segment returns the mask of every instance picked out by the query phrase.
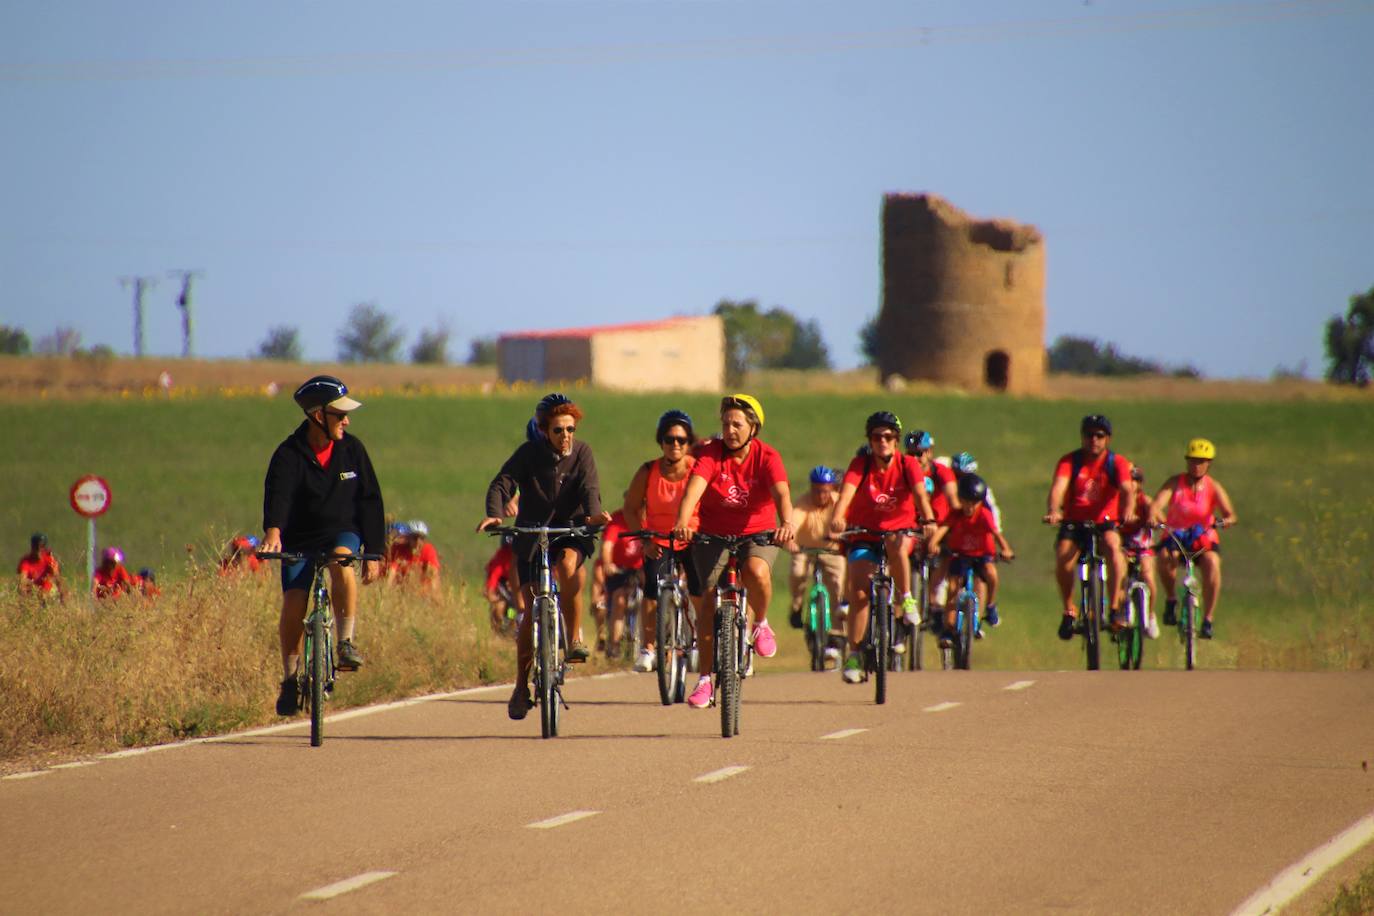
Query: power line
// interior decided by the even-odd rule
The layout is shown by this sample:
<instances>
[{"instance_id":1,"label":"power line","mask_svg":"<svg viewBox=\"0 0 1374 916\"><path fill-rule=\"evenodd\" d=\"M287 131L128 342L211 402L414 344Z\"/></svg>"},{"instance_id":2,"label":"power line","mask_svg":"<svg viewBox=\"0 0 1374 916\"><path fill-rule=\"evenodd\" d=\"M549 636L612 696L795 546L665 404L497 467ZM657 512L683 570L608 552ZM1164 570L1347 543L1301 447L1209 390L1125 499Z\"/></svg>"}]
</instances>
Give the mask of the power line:
<instances>
[{"instance_id":1,"label":"power line","mask_svg":"<svg viewBox=\"0 0 1374 916\"><path fill-rule=\"evenodd\" d=\"M919 26L860 33L825 33L661 42L647 42L522 49L414 51L257 57L62 61L50 63L0 63L0 82L176 79L233 76L261 77L339 75L361 72L448 71L537 66L598 66L611 64L800 55L920 47L931 45L1086 37L1103 34L1195 29L1374 11L1374 0L1253 0L1165 11L952 25Z\"/></svg>"}]
</instances>

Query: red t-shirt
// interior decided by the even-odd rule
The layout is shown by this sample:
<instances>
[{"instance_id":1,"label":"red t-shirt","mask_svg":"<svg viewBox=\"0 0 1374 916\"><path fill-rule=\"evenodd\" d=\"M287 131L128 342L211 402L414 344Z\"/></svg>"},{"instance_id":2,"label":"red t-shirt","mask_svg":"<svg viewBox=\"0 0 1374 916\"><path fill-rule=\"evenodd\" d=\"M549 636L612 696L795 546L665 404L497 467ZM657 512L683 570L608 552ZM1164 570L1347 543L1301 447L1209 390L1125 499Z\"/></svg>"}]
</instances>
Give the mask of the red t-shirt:
<instances>
[{"instance_id":1,"label":"red t-shirt","mask_svg":"<svg viewBox=\"0 0 1374 916\"><path fill-rule=\"evenodd\" d=\"M507 544L503 544L491 558L485 566L486 576L485 590L489 592L497 589L501 581L508 578L514 562L513 548Z\"/></svg>"},{"instance_id":2,"label":"red t-shirt","mask_svg":"<svg viewBox=\"0 0 1374 916\"><path fill-rule=\"evenodd\" d=\"M857 456L852 460L843 477L843 484L853 484L856 489L847 514L847 520L852 526L888 530L911 527L915 525L917 501L912 486L923 487L925 472L915 457L897 454L884 471L874 456Z\"/></svg>"},{"instance_id":3,"label":"red t-shirt","mask_svg":"<svg viewBox=\"0 0 1374 916\"><path fill-rule=\"evenodd\" d=\"M1121 531L1123 539L1133 550L1148 550L1152 546L1151 531L1148 526L1151 503L1150 497L1142 491L1137 494L1136 507L1136 521L1129 525L1123 525Z\"/></svg>"},{"instance_id":4,"label":"red t-shirt","mask_svg":"<svg viewBox=\"0 0 1374 916\"><path fill-rule=\"evenodd\" d=\"M117 565L107 572L103 567L96 570L94 577L94 593L97 598L117 598L124 594L135 591L139 588L137 580L123 565Z\"/></svg>"},{"instance_id":5,"label":"red t-shirt","mask_svg":"<svg viewBox=\"0 0 1374 916\"><path fill-rule=\"evenodd\" d=\"M610 521L604 531L604 542L612 545L612 563L621 570L638 569L643 566L643 541L637 539L621 538L620 535L630 530L622 510L617 510L612 516Z\"/></svg>"},{"instance_id":6,"label":"red t-shirt","mask_svg":"<svg viewBox=\"0 0 1374 916\"><path fill-rule=\"evenodd\" d=\"M314 451L315 457L322 468L328 468L332 456L332 452L335 444L334 440L330 439L323 449Z\"/></svg>"},{"instance_id":7,"label":"red t-shirt","mask_svg":"<svg viewBox=\"0 0 1374 916\"><path fill-rule=\"evenodd\" d=\"M943 524L947 525L949 530L944 543L952 554L963 556L988 556L996 553L997 546L995 536L998 530L995 519L989 507L981 502L971 516L962 511L953 512Z\"/></svg>"},{"instance_id":8,"label":"red t-shirt","mask_svg":"<svg viewBox=\"0 0 1374 916\"><path fill-rule=\"evenodd\" d=\"M932 512L937 523L943 524L948 520L951 510L950 504L945 491L946 483L957 483L957 475L951 467L938 461L932 461L930 470L924 473L934 484L934 490L930 498Z\"/></svg>"},{"instance_id":9,"label":"red t-shirt","mask_svg":"<svg viewBox=\"0 0 1374 916\"><path fill-rule=\"evenodd\" d=\"M787 476L781 457L773 447L755 438L742 462L726 457L723 444L715 439L701 450L692 473L708 482L700 503L700 531L705 534L724 535L746 535L775 529L777 525L772 489L777 484L786 482Z\"/></svg>"},{"instance_id":10,"label":"red t-shirt","mask_svg":"<svg viewBox=\"0 0 1374 916\"><path fill-rule=\"evenodd\" d=\"M59 565L54 556L48 550L41 550L37 558L26 555L20 558L17 570L18 574L24 578L29 587L36 588L45 593L51 593L56 588L56 579L59 573Z\"/></svg>"},{"instance_id":11,"label":"red t-shirt","mask_svg":"<svg viewBox=\"0 0 1374 916\"><path fill-rule=\"evenodd\" d=\"M398 541L391 546L387 562L396 567L399 578L404 578L414 566L431 567L437 570L440 566L438 554L432 543L425 541L417 552L409 541L404 542Z\"/></svg>"},{"instance_id":12,"label":"red t-shirt","mask_svg":"<svg viewBox=\"0 0 1374 916\"><path fill-rule=\"evenodd\" d=\"M1113 485L1107 469L1107 451L1092 461L1085 453L1078 475L1071 480L1064 502L1064 519L1071 522L1102 522L1119 519L1118 500L1120 489L1118 485ZM1119 485L1130 480L1132 464L1121 455L1113 455L1116 471L1115 478ZM1071 452L1060 459L1054 474L1056 479L1073 477L1073 459L1075 453Z\"/></svg>"}]
</instances>

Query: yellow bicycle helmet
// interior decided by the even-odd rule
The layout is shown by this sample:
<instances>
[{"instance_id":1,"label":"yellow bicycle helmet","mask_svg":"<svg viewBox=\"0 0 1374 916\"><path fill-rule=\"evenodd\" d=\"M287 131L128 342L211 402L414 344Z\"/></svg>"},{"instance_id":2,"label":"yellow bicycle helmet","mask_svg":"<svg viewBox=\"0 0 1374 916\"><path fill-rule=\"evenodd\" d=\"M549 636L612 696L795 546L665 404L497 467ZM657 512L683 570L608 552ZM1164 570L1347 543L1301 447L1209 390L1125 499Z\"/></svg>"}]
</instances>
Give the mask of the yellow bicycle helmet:
<instances>
[{"instance_id":1,"label":"yellow bicycle helmet","mask_svg":"<svg viewBox=\"0 0 1374 916\"><path fill-rule=\"evenodd\" d=\"M744 410L747 416L751 412L756 419L760 430L764 424L764 411L759 401L750 395L741 393L726 395L722 400L721 405L722 414L725 410L734 408Z\"/></svg>"},{"instance_id":2,"label":"yellow bicycle helmet","mask_svg":"<svg viewBox=\"0 0 1374 916\"><path fill-rule=\"evenodd\" d=\"M1214 460L1216 456L1216 449L1212 441L1202 438L1196 438L1189 441L1185 455L1189 459Z\"/></svg>"}]
</instances>

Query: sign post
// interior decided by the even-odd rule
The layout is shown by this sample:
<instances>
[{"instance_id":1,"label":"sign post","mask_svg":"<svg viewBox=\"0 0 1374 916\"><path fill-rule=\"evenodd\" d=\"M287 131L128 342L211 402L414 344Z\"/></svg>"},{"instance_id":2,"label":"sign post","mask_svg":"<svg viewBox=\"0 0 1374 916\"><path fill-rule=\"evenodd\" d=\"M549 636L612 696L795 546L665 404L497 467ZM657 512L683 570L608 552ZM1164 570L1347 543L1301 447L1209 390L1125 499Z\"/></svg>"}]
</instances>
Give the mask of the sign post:
<instances>
[{"instance_id":1,"label":"sign post","mask_svg":"<svg viewBox=\"0 0 1374 916\"><path fill-rule=\"evenodd\" d=\"M112 500L112 495L108 483L101 477L94 475L86 475L76 481L70 491L70 503L73 509L88 520L88 535L87 568L88 590L93 581L96 567L96 517L103 514L108 510Z\"/></svg>"}]
</instances>

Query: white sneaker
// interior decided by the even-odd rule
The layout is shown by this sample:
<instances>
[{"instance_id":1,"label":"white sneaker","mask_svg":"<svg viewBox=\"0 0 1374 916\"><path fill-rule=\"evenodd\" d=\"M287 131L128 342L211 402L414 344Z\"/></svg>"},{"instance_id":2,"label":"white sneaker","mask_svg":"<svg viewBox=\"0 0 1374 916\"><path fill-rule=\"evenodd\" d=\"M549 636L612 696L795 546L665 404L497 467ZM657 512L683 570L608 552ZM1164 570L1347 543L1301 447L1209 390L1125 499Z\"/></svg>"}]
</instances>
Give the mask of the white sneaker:
<instances>
[{"instance_id":1,"label":"white sneaker","mask_svg":"<svg viewBox=\"0 0 1374 916\"><path fill-rule=\"evenodd\" d=\"M743 676L746 678L752 677L754 673L754 668L753 657L751 654L750 658L749 663L745 671Z\"/></svg>"},{"instance_id":2,"label":"white sneaker","mask_svg":"<svg viewBox=\"0 0 1374 916\"><path fill-rule=\"evenodd\" d=\"M842 656L840 650L834 646L827 646L823 652L823 664L826 670L832 670L840 665Z\"/></svg>"},{"instance_id":3,"label":"white sneaker","mask_svg":"<svg viewBox=\"0 0 1374 916\"><path fill-rule=\"evenodd\" d=\"M1155 614L1151 613L1147 615L1146 632L1147 637L1151 639L1158 639L1160 634L1158 622Z\"/></svg>"},{"instance_id":4,"label":"white sneaker","mask_svg":"<svg viewBox=\"0 0 1374 916\"><path fill-rule=\"evenodd\" d=\"M647 648L642 648L639 653L632 666L634 671L644 673L651 672L655 670L656 661L654 652Z\"/></svg>"},{"instance_id":5,"label":"white sneaker","mask_svg":"<svg viewBox=\"0 0 1374 916\"><path fill-rule=\"evenodd\" d=\"M850 653L846 661L842 674L842 678L845 683L853 684L857 684L862 681L864 676L862 659L859 653Z\"/></svg>"}]
</instances>

